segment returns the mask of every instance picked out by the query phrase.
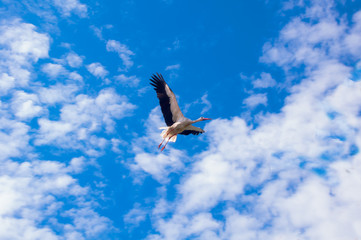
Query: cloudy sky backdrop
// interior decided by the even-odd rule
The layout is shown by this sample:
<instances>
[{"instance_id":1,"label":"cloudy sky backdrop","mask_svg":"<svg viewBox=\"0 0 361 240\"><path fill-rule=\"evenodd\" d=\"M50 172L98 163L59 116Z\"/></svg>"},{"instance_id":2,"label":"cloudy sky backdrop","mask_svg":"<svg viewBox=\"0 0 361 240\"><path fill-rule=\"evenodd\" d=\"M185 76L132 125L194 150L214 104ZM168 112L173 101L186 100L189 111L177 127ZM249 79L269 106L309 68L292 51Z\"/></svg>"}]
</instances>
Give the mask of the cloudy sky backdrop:
<instances>
[{"instance_id":1,"label":"cloudy sky backdrop","mask_svg":"<svg viewBox=\"0 0 361 240\"><path fill-rule=\"evenodd\" d=\"M0 239L122 239L175 240L179 239L236 240L266 239L275 240L317 239L322 240L361 239L361 42L361 2L350 0L215 1L167 0L134 1L60 0L0 0ZM156 72L161 73L177 95L180 107L188 118L209 117L214 121L197 124L207 131L201 136L180 136L175 144L170 143L162 154L158 150L160 128L164 124L155 94L149 83L149 76Z\"/></svg>"}]
</instances>

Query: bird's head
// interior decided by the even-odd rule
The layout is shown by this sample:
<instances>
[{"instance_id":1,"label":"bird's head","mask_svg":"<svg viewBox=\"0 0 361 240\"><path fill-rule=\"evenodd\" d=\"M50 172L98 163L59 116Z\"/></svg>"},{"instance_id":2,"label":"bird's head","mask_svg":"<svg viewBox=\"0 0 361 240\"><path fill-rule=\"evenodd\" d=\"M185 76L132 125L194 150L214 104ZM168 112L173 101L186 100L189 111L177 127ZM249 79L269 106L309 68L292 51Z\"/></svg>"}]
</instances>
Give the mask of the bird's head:
<instances>
[{"instance_id":1,"label":"bird's head","mask_svg":"<svg viewBox=\"0 0 361 240\"><path fill-rule=\"evenodd\" d=\"M213 119L209 118L200 117L200 120L203 121L207 120L211 120Z\"/></svg>"}]
</instances>

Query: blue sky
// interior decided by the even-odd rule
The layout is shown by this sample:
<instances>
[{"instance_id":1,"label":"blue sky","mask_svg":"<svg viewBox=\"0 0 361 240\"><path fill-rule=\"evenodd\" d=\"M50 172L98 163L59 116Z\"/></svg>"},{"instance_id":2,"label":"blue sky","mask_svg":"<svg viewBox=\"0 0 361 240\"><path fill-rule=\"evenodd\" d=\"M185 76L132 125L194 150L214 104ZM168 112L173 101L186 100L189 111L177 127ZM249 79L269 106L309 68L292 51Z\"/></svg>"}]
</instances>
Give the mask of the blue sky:
<instances>
[{"instance_id":1,"label":"blue sky","mask_svg":"<svg viewBox=\"0 0 361 240\"><path fill-rule=\"evenodd\" d=\"M0 239L146 239L150 240L199 239L361 239L361 193L361 155L359 149L361 145L361 2L348 0L297 1L190 1L168 0L134 1L32 0L17 1L1 0L0 8ZM156 72L161 72L175 93L184 114L193 120L201 116L213 118L210 122L196 124L207 132L200 136L179 136L176 143L170 143L163 153L157 147L161 140L159 127L165 126L155 93L149 84L149 77Z\"/></svg>"}]
</instances>

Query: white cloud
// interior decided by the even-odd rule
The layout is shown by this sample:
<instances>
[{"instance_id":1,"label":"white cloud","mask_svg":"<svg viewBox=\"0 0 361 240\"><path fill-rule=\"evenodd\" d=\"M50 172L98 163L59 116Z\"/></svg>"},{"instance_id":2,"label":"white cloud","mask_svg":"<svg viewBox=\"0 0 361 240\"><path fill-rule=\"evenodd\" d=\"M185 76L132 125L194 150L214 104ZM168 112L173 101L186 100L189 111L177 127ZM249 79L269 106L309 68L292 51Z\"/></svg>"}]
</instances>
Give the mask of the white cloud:
<instances>
[{"instance_id":1,"label":"white cloud","mask_svg":"<svg viewBox=\"0 0 361 240\"><path fill-rule=\"evenodd\" d=\"M231 200L235 200L235 197L242 192L245 184L245 180L249 175L249 171L254 167L254 163L244 164L234 161L233 163L231 158L228 160L224 159L223 152L218 154L211 154L207 156L205 155L199 163L195 165L190 175L179 189L183 197L180 205L178 211L185 214L201 210L206 210L213 206L215 206L219 200L224 199ZM229 149L223 149L226 151L232 151L232 154L236 154L232 145Z\"/></svg>"},{"instance_id":2,"label":"white cloud","mask_svg":"<svg viewBox=\"0 0 361 240\"><path fill-rule=\"evenodd\" d=\"M146 135L142 137L137 138L132 144L133 150L136 154L134 158L134 162L130 164L130 168L131 168L133 172L138 173L145 172L161 183L165 183L169 181L168 176L171 172L180 171L184 166L182 160L186 159L183 152L172 148L170 145L171 143L167 146L167 153L159 153L158 145L161 141L160 132L159 127L165 126L164 121L160 118L162 118L159 106L151 111L147 120L146 121ZM152 153L148 153L149 149Z\"/></svg>"},{"instance_id":3,"label":"white cloud","mask_svg":"<svg viewBox=\"0 0 361 240\"><path fill-rule=\"evenodd\" d=\"M250 96L243 101L243 104L247 105L247 107L253 108L261 104L266 106L267 104L267 95L265 94L254 94Z\"/></svg>"},{"instance_id":4,"label":"white cloud","mask_svg":"<svg viewBox=\"0 0 361 240\"><path fill-rule=\"evenodd\" d=\"M113 89L104 89L96 97L92 98L86 95L81 94L75 97L75 103L66 104L62 107L59 121L55 121L44 118L39 119L38 122L40 127L38 135L35 141L36 145L55 144L66 148L81 149L85 150L89 155L97 154L96 149L102 150L107 144L107 139L98 137L94 134L104 128L107 133L113 132L115 123L114 119L120 119L130 115L135 106L133 104L129 103L126 97L117 95Z\"/></svg>"},{"instance_id":5,"label":"white cloud","mask_svg":"<svg viewBox=\"0 0 361 240\"><path fill-rule=\"evenodd\" d=\"M200 112L201 115L208 112L212 107L212 105L210 101L208 99L208 93L205 93L201 98L193 102L186 104L184 108L183 113L186 114L191 107L192 106L202 105L204 106Z\"/></svg>"},{"instance_id":6,"label":"white cloud","mask_svg":"<svg viewBox=\"0 0 361 240\"><path fill-rule=\"evenodd\" d=\"M136 75L130 76L129 77L123 74L119 74L121 75L118 75L114 77L116 81L120 82L121 84L126 85L131 87L135 87L139 85L140 79L135 76Z\"/></svg>"},{"instance_id":7,"label":"white cloud","mask_svg":"<svg viewBox=\"0 0 361 240\"><path fill-rule=\"evenodd\" d=\"M30 94L23 91L18 91L16 92L15 92L11 102L11 106L13 110L16 117L23 120L28 120L40 115L42 113L43 109L39 104L39 100L36 94Z\"/></svg>"},{"instance_id":8,"label":"white cloud","mask_svg":"<svg viewBox=\"0 0 361 240\"><path fill-rule=\"evenodd\" d=\"M39 122L55 123L47 129L49 134L55 134L59 142L83 150L85 154L94 156L107 146L108 140L94 134L104 129L105 135L114 130L115 120L127 116L135 107L125 97L117 95L114 90L108 89L103 90L95 97L84 95L75 96L82 83L82 78L77 72L69 72L62 64L66 61L40 65L36 64L39 59L48 57L50 37L46 34L39 33L34 25L24 23L18 19L13 21L5 20L0 21L0 80L1 94L9 94L0 100L0 206L0 239L100 239L112 228L110 220L96 213L97 204L94 200L95 192L88 187L82 187L72 175L81 173L90 163L94 164L94 160L90 160L84 157L74 157L54 156L62 161L41 161L39 155L45 154L47 159L52 159L51 152L39 152L34 142L43 140L43 144L54 144L42 125L29 121L36 117L40 117ZM48 86L48 82L35 81L29 82L37 75L33 71L34 66L53 78L61 76L66 78L64 84L59 83ZM81 65L79 60L67 58L69 66L76 67ZM87 138L71 142L73 134ZM67 5L64 13L78 11ZM79 1L65 1L66 4L77 3ZM59 108L61 116L54 116ZM46 118L50 111L50 120ZM64 126L64 129L59 128L55 126Z\"/></svg>"},{"instance_id":9,"label":"white cloud","mask_svg":"<svg viewBox=\"0 0 361 240\"><path fill-rule=\"evenodd\" d=\"M258 231L262 226L257 219L251 216L248 216L244 214L240 214L238 211L233 208L229 208L224 212L225 220L226 218L224 229L221 234L221 239L227 239L234 240L238 238L239 240L256 239L262 239L261 235ZM289 239L294 239L290 237ZM278 238L281 239L283 238Z\"/></svg>"},{"instance_id":10,"label":"white cloud","mask_svg":"<svg viewBox=\"0 0 361 240\"><path fill-rule=\"evenodd\" d=\"M15 78L12 76L10 76L6 73L1 73L0 78L0 93L3 94L7 93L7 91L15 87L16 81L15 83Z\"/></svg>"},{"instance_id":11,"label":"white cloud","mask_svg":"<svg viewBox=\"0 0 361 240\"><path fill-rule=\"evenodd\" d=\"M73 101L75 97L75 93L80 89L77 85L69 85L57 84L47 87L42 87L37 90L38 92L38 96L41 102L43 103L52 105L52 104L69 102Z\"/></svg>"},{"instance_id":12,"label":"white cloud","mask_svg":"<svg viewBox=\"0 0 361 240\"><path fill-rule=\"evenodd\" d=\"M127 213L124 217L124 222L128 224L137 225L141 222L145 220L146 218L146 211L143 210L139 208L140 207L136 205L136 206Z\"/></svg>"},{"instance_id":13,"label":"white cloud","mask_svg":"<svg viewBox=\"0 0 361 240\"><path fill-rule=\"evenodd\" d=\"M0 45L2 49L0 52L0 67L1 73L0 77L1 81L1 88L0 93L5 94L11 89L18 86L22 87L27 86L31 76L32 67L31 64L37 62L39 58L47 58L48 56L50 38L46 34L38 33L34 25L21 22L18 18L14 20L4 20L0 22L0 35L2 36L0 40Z\"/></svg>"},{"instance_id":14,"label":"white cloud","mask_svg":"<svg viewBox=\"0 0 361 240\"><path fill-rule=\"evenodd\" d=\"M95 76L96 77L104 79L108 74L109 73L101 63L95 62L97 63L93 63L86 66L89 72Z\"/></svg>"},{"instance_id":15,"label":"white cloud","mask_svg":"<svg viewBox=\"0 0 361 240\"><path fill-rule=\"evenodd\" d=\"M127 142L121 139L112 138L111 140L112 148L111 148L113 152L118 153L118 154L122 153L122 151L120 147L122 146L126 146L128 145Z\"/></svg>"},{"instance_id":16,"label":"white cloud","mask_svg":"<svg viewBox=\"0 0 361 240\"><path fill-rule=\"evenodd\" d=\"M207 93L205 94L201 97L201 103L205 105L206 106L202 109L201 114L203 114L207 112L212 108L212 104L211 103L208 99L208 95Z\"/></svg>"},{"instance_id":17,"label":"white cloud","mask_svg":"<svg viewBox=\"0 0 361 240\"><path fill-rule=\"evenodd\" d=\"M163 234L164 233L163 237L159 237L155 235L151 235L147 238L150 239L186 239L190 236L198 236L198 239L218 239L216 233L215 233L221 224L212 218L212 215L209 213L198 213L193 218L189 218L186 216L180 215L174 216L173 220L167 221L160 221L157 226Z\"/></svg>"},{"instance_id":18,"label":"white cloud","mask_svg":"<svg viewBox=\"0 0 361 240\"><path fill-rule=\"evenodd\" d=\"M62 75L68 74L67 73L67 71L62 65L58 64L51 63L47 63L42 66L42 71L47 74L50 78L56 78Z\"/></svg>"},{"instance_id":19,"label":"white cloud","mask_svg":"<svg viewBox=\"0 0 361 240\"><path fill-rule=\"evenodd\" d=\"M75 173L79 173L83 171L83 170L86 165L86 161L85 157L77 157L72 159L71 160L69 166L70 171Z\"/></svg>"},{"instance_id":20,"label":"white cloud","mask_svg":"<svg viewBox=\"0 0 361 240\"><path fill-rule=\"evenodd\" d=\"M181 161L182 153L179 151L172 151L169 155L159 154L151 154L143 152L144 153L137 153L134 159L135 164L130 166L133 171L139 171L141 170L153 176L153 178L162 183L164 183L168 181L167 177L169 173L182 169L183 165ZM153 148L158 148L155 144Z\"/></svg>"},{"instance_id":21,"label":"white cloud","mask_svg":"<svg viewBox=\"0 0 361 240\"><path fill-rule=\"evenodd\" d=\"M253 86L256 88L267 88L272 87L276 85L276 81L272 78L271 74L263 72L261 73L261 77L252 81Z\"/></svg>"},{"instance_id":22,"label":"white cloud","mask_svg":"<svg viewBox=\"0 0 361 240\"><path fill-rule=\"evenodd\" d=\"M97 37L99 39L103 41L104 41L103 33L102 33L104 29L112 29L114 26L110 24L107 24L100 27L97 27L93 25L90 26L90 28L94 33Z\"/></svg>"},{"instance_id":23,"label":"white cloud","mask_svg":"<svg viewBox=\"0 0 361 240\"><path fill-rule=\"evenodd\" d=\"M125 44L121 44L119 41L113 40L108 40L106 44L106 47L107 51L113 52L117 52L119 56L122 60L126 68L130 68L134 64L132 60L131 61L131 56L135 54L130 50L128 48Z\"/></svg>"},{"instance_id":24,"label":"white cloud","mask_svg":"<svg viewBox=\"0 0 361 240\"><path fill-rule=\"evenodd\" d=\"M74 67L72 68L77 68L81 66L82 66L83 62L83 61L82 57L77 54L73 52L71 52L66 55L66 60L69 66Z\"/></svg>"},{"instance_id":25,"label":"white cloud","mask_svg":"<svg viewBox=\"0 0 361 240\"><path fill-rule=\"evenodd\" d=\"M36 61L40 58L48 57L49 43L49 38L46 34L42 34L35 31L35 26L31 24L21 23L19 19L15 19L17 20L2 22L0 28L0 32L2 36L0 40L0 44L4 45L13 53L19 55L14 57L20 58L24 57L28 57L35 61Z\"/></svg>"},{"instance_id":26,"label":"white cloud","mask_svg":"<svg viewBox=\"0 0 361 240\"><path fill-rule=\"evenodd\" d=\"M180 64L177 64L173 65L167 66L165 70L168 71L172 70L176 70L180 69Z\"/></svg>"},{"instance_id":27,"label":"white cloud","mask_svg":"<svg viewBox=\"0 0 361 240\"><path fill-rule=\"evenodd\" d=\"M347 48L352 55L359 56L361 53L361 42L360 44L361 38L361 11L359 11L353 15L353 26L350 31L350 34L345 37L345 44L347 47Z\"/></svg>"},{"instance_id":28,"label":"white cloud","mask_svg":"<svg viewBox=\"0 0 361 240\"><path fill-rule=\"evenodd\" d=\"M79 74L76 72L70 72L68 78L69 76L69 79L77 81L78 83L82 83L83 81L83 77Z\"/></svg>"},{"instance_id":29,"label":"white cloud","mask_svg":"<svg viewBox=\"0 0 361 240\"><path fill-rule=\"evenodd\" d=\"M284 1L282 5L283 5L282 11L283 10L288 10L292 9L296 7L304 7L304 0L286 0L288 1Z\"/></svg>"},{"instance_id":30,"label":"white cloud","mask_svg":"<svg viewBox=\"0 0 361 240\"><path fill-rule=\"evenodd\" d=\"M68 17L73 13L74 13L81 17L86 17L87 15L87 5L81 3L77 0L53 0L53 4L56 6L63 16Z\"/></svg>"},{"instance_id":31,"label":"white cloud","mask_svg":"<svg viewBox=\"0 0 361 240\"><path fill-rule=\"evenodd\" d=\"M361 136L356 133L360 127L355 125L355 118L360 122L360 117L354 107L347 109L338 108L339 118L330 119L327 115L330 106L315 103L321 101L315 99L304 102L309 88L302 88L302 92L289 96L289 105L285 106L280 114L274 114L263 119L261 126L253 130L241 119L237 117L231 120L214 120L207 125L207 136L211 141L210 149L201 153L178 187L179 194L169 211L173 213L169 220L156 219L155 224L163 239L186 238L191 235L184 235L185 223L196 217L199 212L206 213L221 203L228 205L247 205L247 211L238 211L227 207L223 214L227 225L215 227L215 239L239 239L241 231L244 239L291 239L295 238L324 239L340 239L343 235L349 238L359 237L358 226L352 223L357 221L361 208L356 204L361 196L353 191L360 184L358 180L353 181L355 174L360 174L361 169L354 166L360 161L359 154L347 159L338 159L348 153L351 144L361 144ZM359 96L354 89L359 89L361 83L348 80L341 83L338 88L343 89L349 84L348 92L352 97L345 101L356 101ZM344 102L338 89L328 95L321 97L326 101ZM330 151L337 157L335 163L322 160L319 156ZM328 173L327 178L323 178L312 171L315 168L325 169ZM328 137L335 132L344 136L348 139L344 142ZM201 227L196 237L209 232L206 227ZM255 194L245 194L246 188L255 189ZM308 199L316 199L311 204ZM269 225L268 230L264 230L265 225ZM332 231L325 230L331 226ZM299 167L302 162L305 167ZM361 104L357 104L360 110Z\"/></svg>"},{"instance_id":32,"label":"white cloud","mask_svg":"<svg viewBox=\"0 0 361 240\"><path fill-rule=\"evenodd\" d=\"M316 6L308 9L307 14L314 19L314 23L303 21L302 17L296 17L281 30L280 37L274 45L269 44L265 44L264 49L264 54L261 59L261 61L272 63L274 63L287 69L289 69L294 66L298 66L303 63L307 64L309 66L317 65L318 63L328 59L329 56L338 57L348 49L343 49L343 40L344 36L347 36L345 30L347 28L343 22L339 23L336 19L337 13L331 10L333 5L332 1L325 1ZM319 43L322 42L319 46L315 43ZM289 42L289 46L285 44Z\"/></svg>"},{"instance_id":33,"label":"white cloud","mask_svg":"<svg viewBox=\"0 0 361 240\"><path fill-rule=\"evenodd\" d=\"M103 36L102 35L102 29L97 27L93 25L91 25L90 28L94 33L100 40L104 40Z\"/></svg>"},{"instance_id":34,"label":"white cloud","mask_svg":"<svg viewBox=\"0 0 361 240\"><path fill-rule=\"evenodd\" d=\"M0 157L0 161L12 157L18 157L22 156L27 153L30 148L28 142L30 138L28 135L29 128L26 124L12 120L6 119L4 116L0 118L0 150L1 152Z\"/></svg>"},{"instance_id":35,"label":"white cloud","mask_svg":"<svg viewBox=\"0 0 361 240\"><path fill-rule=\"evenodd\" d=\"M170 65L165 68L166 69L164 70L169 72L168 76L170 77L168 78L177 78L178 76L178 72L181 67L181 65L179 64L173 64L175 65Z\"/></svg>"},{"instance_id":36,"label":"white cloud","mask_svg":"<svg viewBox=\"0 0 361 240\"><path fill-rule=\"evenodd\" d=\"M0 210L0 219L1 223L0 232L0 238L5 239L59 239L58 233L60 232L66 236L78 236L77 240L87 237L95 237L102 231L106 231L110 221L94 212L91 198L86 196L89 192L88 189L81 187L74 178L70 176L66 166L62 163L54 161L36 161L19 163L11 161L3 161L0 173L0 183L1 181L0 194L1 203ZM66 224L55 220L56 216L66 219ZM69 204L65 209L64 207L69 198Z\"/></svg>"},{"instance_id":37,"label":"white cloud","mask_svg":"<svg viewBox=\"0 0 361 240\"><path fill-rule=\"evenodd\" d=\"M69 227L70 232L65 234L72 234L76 233L83 232L80 236L85 239L97 238L105 233L109 232L109 230L111 223L109 219L98 214L90 207L85 207L81 208L74 208L67 211L62 214L66 217L70 217L74 219L74 225ZM75 239L79 239L77 235Z\"/></svg>"}]
</instances>

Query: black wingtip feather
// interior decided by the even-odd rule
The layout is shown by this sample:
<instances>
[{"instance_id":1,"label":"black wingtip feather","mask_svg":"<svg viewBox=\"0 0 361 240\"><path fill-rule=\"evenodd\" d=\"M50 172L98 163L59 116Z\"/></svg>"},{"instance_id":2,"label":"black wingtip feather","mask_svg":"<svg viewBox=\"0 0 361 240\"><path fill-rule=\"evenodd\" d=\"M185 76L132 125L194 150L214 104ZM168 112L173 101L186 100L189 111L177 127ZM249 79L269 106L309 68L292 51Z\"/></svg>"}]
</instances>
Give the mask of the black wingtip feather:
<instances>
[{"instance_id":1,"label":"black wingtip feather","mask_svg":"<svg viewBox=\"0 0 361 240\"><path fill-rule=\"evenodd\" d=\"M172 118L173 117L170 108L170 103L169 96L167 95L165 87L167 85L162 75L158 73L152 75L150 81L150 85L153 86L155 91L156 91L164 118L167 125L167 126L171 126L174 122Z\"/></svg>"},{"instance_id":2,"label":"black wingtip feather","mask_svg":"<svg viewBox=\"0 0 361 240\"><path fill-rule=\"evenodd\" d=\"M185 130L182 132L178 134L184 135L188 135L190 134L197 135L201 134L204 132L200 132L192 130Z\"/></svg>"}]
</instances>

